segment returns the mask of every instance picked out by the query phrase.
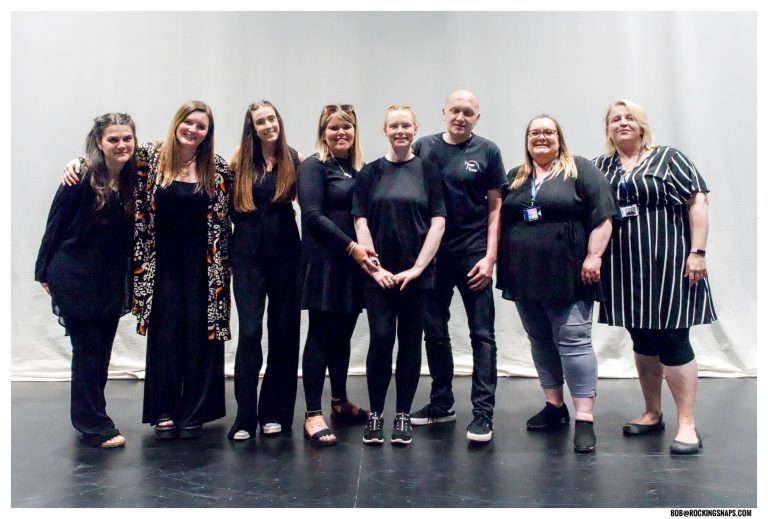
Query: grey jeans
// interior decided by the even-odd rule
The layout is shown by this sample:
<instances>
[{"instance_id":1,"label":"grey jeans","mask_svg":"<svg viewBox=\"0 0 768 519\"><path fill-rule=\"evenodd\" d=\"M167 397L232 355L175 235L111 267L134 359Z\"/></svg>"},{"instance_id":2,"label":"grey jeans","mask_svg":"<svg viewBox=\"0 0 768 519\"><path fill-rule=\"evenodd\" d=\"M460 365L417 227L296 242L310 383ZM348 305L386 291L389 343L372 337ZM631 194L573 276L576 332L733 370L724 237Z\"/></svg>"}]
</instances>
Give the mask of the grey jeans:
<instances>
[{"instance_id":1,"label":"grey jeans","mask_svg":"<svg viewBox=\"0 0 768 519\"><path fill-rule=\"evenodd\" d=\"M591 398L596 395L597 373L597 363L591 340L593 301L576 301L574 302L515 302L521 320L531 342L532 355L542 388L551 389L562 387L565 378L572 397L581 398Z\"/></svg>"}]
</instances>

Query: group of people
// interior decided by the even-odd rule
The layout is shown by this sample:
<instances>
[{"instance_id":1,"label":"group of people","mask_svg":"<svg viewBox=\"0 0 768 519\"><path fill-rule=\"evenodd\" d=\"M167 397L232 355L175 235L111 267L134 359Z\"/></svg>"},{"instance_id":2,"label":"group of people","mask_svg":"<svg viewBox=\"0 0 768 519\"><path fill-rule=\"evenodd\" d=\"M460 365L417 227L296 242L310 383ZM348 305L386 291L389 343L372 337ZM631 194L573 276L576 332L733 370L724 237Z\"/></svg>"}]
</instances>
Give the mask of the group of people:
<instances>
[{"instance_id":1,"label":"group of people","mask_svg":"<svg viewBox=\"0 0 768 519\"><path fill-rule=\"evenodd\" d=\"M678 430L670 452L695 453L703 445L693 417L698 370L688 337L690 326L715 321L705 262L708 188L690 160L678 149L655 145L644 110L627 99L610 104L604 119L607 154L592 161L571 154L557 119L543 113L526 126L524 163L506 174L498 146L473 132L480 117L479 102L473 93L459 89L448 96L442 111L446 130L414 141L419 127L412 107L394 104L385 110L383 128L390 150L369 164L363 161L356 112L351 104L324 105L317 124L316 153L306 158L288 145L284 123L276 107L266 100L253 103L246 110L241 141L229 162L214 153L214 115L207 104L193 100L178 108L164 141L137 144L134 121L125 113L98 116L86 140L85 156L69 163L52 205L35 270L73 344L71 417L85 444L105 448L122 446L126 441L106 412L104 393L111 350L119 318L130 310L138 317L138 333L148 336L143 421L153 425L157 439L199 438L205 423L224 416L224 341L229 339L230 278L240 321L235 367L236 416L227 437L239 441L291 431L297 388L301 310L308 310L309 324L302 362L305 403L304 435L315 446L335 445L337 438L322 415L322 393L327 369L331 388L330 415L334 421L364 424L363 443L384 443L384 411L397 339L395 413L390 442L410 445L414 427L455 420L449 308L457 287L466 311L473 356L469 441L491 441L497 377L492 274L498 262L496 288L515 305L528 335L546 406L526 423L531 431L570 424L562 386L567 382L575 411L574 450L589 453L596 448L593 411L597 389L597 362L591 339L593 303L600 300L599 321L629 329L646 410L623 427L625 436L662 430L661 383L666 378L677 407ZM366 363L369 410L348 399L346 384L353 330L364 307L371 334ZM410 413L420 376L422 336L432 381L429 403ZM262 321L266 308L268 358L260 392ZM301 238L291 203L297 198L301 211Z\"/></svg>"}]
</instances>

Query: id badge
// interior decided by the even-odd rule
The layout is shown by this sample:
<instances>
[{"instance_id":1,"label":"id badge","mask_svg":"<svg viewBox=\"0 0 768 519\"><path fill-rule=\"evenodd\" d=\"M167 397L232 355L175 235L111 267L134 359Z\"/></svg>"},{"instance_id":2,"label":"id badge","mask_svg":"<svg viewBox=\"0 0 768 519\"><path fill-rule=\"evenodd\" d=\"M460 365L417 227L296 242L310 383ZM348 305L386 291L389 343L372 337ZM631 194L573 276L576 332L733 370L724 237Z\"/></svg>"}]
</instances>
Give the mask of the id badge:
<instances>
[{"instance_id":1,"label":"id badge","mask_svg":"<svg viewBox=\"0 0 768 519\"><path fill-rule=\"evenodd\" d=\"M539 220L542 218L541 209L539 206L532 206L523 210L523 217L526 222L534 222Z\"/></svg>"},{"instance_id":2,"label":"id badge","mask_svg":"<svg viewBox=\"0 0 768 519\"><path fill-rule=\"evenodd\" d=\"M623 206L620 207L620 212L622 217L625 218L638 216L638 207L636 203L631 205Z\"/></svg>"}]
</instances>

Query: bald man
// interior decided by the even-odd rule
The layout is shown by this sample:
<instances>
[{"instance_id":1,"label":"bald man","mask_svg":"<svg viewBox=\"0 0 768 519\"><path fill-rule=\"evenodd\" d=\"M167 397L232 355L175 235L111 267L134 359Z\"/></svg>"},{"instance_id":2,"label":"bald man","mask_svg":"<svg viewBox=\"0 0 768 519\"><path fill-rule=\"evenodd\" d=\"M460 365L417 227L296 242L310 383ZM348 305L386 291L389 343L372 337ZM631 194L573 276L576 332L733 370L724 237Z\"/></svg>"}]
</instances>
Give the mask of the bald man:
<instances>
[{"instance_id":1,"label":"bald man","mask_svg":"<svg viewBox=\"0 0 768 519\"><path fill-rule=\"evenodd\" d=\"M495 315L491 281L497 256L502 188L508 183L499 149L494 143L472 133L480 117L479 103L475 95L467 90L456 90L449 95L442 110L446 131L419 139L413 146L415 154L436 166L442 177L447 215L445 232L437 257L437 274L435 295L429 302L425 334L426 352L432 383L429 404L411 415L412 425L425 425L456 420L452 382L454 368L448 324L454 287L458 288L467 314L473 357L472 391L473 419L466 430L469 441L486 442L492 440L496 382L496 346L494 332Z\"/></svg>"}]
</instances>

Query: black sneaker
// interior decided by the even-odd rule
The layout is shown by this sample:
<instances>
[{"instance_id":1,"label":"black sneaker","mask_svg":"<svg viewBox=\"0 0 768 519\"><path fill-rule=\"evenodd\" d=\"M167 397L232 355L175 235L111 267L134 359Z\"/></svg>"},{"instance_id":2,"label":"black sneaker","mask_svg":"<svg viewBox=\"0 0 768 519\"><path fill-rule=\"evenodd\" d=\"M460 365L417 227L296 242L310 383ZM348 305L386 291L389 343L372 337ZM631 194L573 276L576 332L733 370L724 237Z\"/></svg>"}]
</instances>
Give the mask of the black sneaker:
<instances>
[{"instance_id":1,"label":"black sneaker","mask_svg":"<svg viewBox=\"0 0 768 519\"><path fill-rule=\"evenodd\" d=\"M558 408L551 403L547 402L544 409L529 419L526 424L528 429L535 430L540 430L552 427L560 426L569 424L570 418L568 410L565 404Z\"/></svg>"},{"instance_id":2,"label":"black sneaker","mask_svg":"<svg viewBox=\"0 0 768 519\"><path fill-rule=\"evenodd\" d=\"M596 442L596 437L594 431L593 423L586 421L577 419L575 422L574 445L574 451L582 453L592 452L595 450Z\"/></svg>"},{"instance_id":3,"label":"black sneaker","mask_svg":"<svg viewBox=\"0 0 768 519\"><path fill-rule=\"evenodd\" d=\"M363 442L367 444L382 444L384 441L382 415L378 413L372 412L368 417L364 431Z\"/></svg>"},{"instance_id":4,"label":"black sneaker","mask_svg":"<svg viewBox=\"0 0 768 519\"><path fill-rule=\"evenodd\" d=\"M456 420L456 414L454 410L445 411L430 403L425 406L421 409L410 415L410 420L412 425L426 425L445 422L451 422Z\"/></svg>"},{"instance_id":5,"label":"black sneaker","mask_svg":"<svg viewBox=\"0 0 768 519\"><path fill-rule=\"evenodd\" d=\"M491 441L493 433L493 427L492 420L481 414L476 416L467 428L467 439L476 442L487 442Z\"/></svg>"},{"instance_id":6,"label":"black sneaker","mask_svg":"<svg viewBox=\"0 0 768 519\"><path fill-rule=\"evenodd\" d=\"M412 429L412 424L410 416L405 413L397 413L397 414L394 420L393 430L391 438L391 443L396 444L403 444L407 445L411 443L413 438Z\"/></svg>"}]
</instances>

